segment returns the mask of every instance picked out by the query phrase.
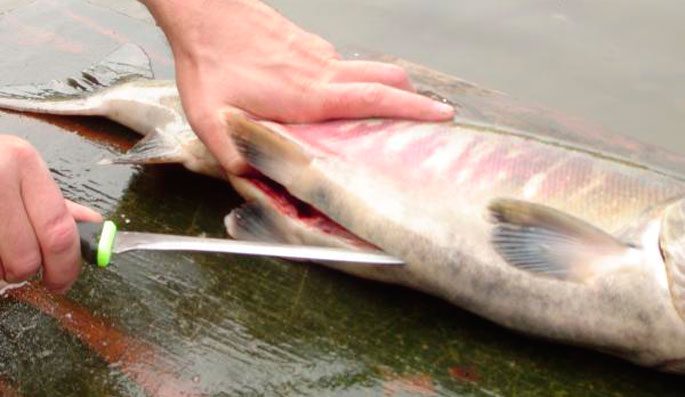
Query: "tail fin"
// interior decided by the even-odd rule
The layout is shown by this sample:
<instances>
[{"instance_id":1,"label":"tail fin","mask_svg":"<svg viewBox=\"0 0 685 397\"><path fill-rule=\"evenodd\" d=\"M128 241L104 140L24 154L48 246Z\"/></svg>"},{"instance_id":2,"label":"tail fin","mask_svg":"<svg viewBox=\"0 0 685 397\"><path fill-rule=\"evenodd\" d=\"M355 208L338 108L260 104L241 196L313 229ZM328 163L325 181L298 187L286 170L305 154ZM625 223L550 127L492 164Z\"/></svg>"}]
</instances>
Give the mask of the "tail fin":
<instances>
[{"instance_id":1,"label":"tail fin","mask_svg":"<svg viewBox=\"0 0 685 397\"><path fill-rule=\"evenodd\" d=\"M102 101L94 94L108 87L128 81L139 79L151 79L153 74L148 56L143 49L134 44L125 44L98 63L82 71L79 77L69 77L63 80L54 80L46 83L38 84L4 86L0 88L0 108L12 110L40 113L71 115L101 115Z\"/></svg>"}]
</instances>

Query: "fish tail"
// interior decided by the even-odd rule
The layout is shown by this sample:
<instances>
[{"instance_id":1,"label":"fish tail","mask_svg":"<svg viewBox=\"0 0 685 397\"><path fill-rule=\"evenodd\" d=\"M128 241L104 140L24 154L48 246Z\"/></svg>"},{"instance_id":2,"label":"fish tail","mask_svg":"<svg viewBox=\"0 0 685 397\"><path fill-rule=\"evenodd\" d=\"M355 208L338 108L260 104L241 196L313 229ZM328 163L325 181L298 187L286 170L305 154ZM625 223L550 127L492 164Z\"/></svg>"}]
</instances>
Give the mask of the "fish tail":
<instances>
[{"instance_id":1,"label":"fish tail","mask_svg":"<svg viewBox=\"0 0 685 397\"><path fill-rule=\"evenodd\" d=\"M65 115L104 115L106 111L106 105L101 96L95 95L111 86L136 79L151 79L153 74L148 56L143 49L134 44L125 44L101 61L82 71L79 76L35 84L0 86L0 108L17 111Z\"/></svg>"}]
</instances>

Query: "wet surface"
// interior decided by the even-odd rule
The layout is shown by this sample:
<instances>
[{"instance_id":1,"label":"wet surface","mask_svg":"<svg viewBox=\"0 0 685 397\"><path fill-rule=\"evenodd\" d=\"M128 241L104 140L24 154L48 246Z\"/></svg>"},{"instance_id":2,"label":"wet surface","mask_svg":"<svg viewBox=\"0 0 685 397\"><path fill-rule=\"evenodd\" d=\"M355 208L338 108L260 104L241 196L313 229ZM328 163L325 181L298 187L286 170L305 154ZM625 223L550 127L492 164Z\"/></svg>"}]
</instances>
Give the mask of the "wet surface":
<instances>
[{"instance_id":1,"label":"wet surface","mask_svg":"<svg viewBox=\"0 0 685 397\"><path fill-rule=\"evenodd\" d=\"M367 282L313 266L278 261L208 255L135 253L120 257L108 270L87 268L66 299L53 297L36 287L17 291L0 300L0 390L25 396L124 396L183 392L188 394L243 395L530 396L680 396L685 385L683 378L657 373L592 352L549 344L516 335L433 298L408 290ZM445 0L428 10L411 1L388 3L366 0L341 3L322 1L308 8L295 1L273 1L283 12L340 44L362 44L367 48L390 52L541 103L603 122L614 130L676 146L685 141L678 133L685 112L674 107L682 93L683 54L665 32L678 33L679 27L667 28L673 16L666 8L643 10L646 21L663 16L664 30L642 29L658 46L642 48L636 37L616 38L634 24L622 23L609 10L589 18L584 7L521 1L519 6L488 1L464 10ZM126 149L138 137L104 120L32 116L1 112L0 131L25 137L41 151L66 196L98 209L127 229L223 237L222 217L240 201L225 184L173 167L97 166L99 160ZM150 53L157 77L172 77L171 59L163 38L133 2L17 1L0 3L0 13L21 6L0 16L0 84L41 81L73 74L129 41L141 44ZM608 43L616 46L612 60L592 65ZM649 94L642 95L629 69L647 77L641 81ZM619 10L627 15L647 7L628 3ZM556 20L572 25L561 37ZM547 63L537 66L547 74L527 68L544 57ZM642 132L651 122L661 135ZM627 55L637 45L644 54ZM631 112L639 101L642 113ZM521 35L504 38L512 30ZM612 24L614 30L596 30Z\"/></svg>"}]
</instances>

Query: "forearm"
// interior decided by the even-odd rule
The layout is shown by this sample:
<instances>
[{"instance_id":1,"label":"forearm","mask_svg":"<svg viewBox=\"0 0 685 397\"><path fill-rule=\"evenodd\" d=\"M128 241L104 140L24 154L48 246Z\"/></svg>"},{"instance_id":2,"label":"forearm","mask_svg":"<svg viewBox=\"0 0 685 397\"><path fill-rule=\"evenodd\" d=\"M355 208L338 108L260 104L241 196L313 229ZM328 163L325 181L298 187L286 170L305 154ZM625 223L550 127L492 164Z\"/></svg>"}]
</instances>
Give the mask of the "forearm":
<instances>
[{"instance_id":1,"label":"forearm","mask_svg":"<svg viewBox=\"0 0 685 397\"><path fill-rule=\"evenodd\" d=\"M286 19L274 20L275 11L263 3L257 0L138 0L147 7L158 25L164 32L174 52L201 51L204 44L212 40L206 36L209 32L219 34L218 30L231 32L231 42L238 44L250 41L255 30L264 32L260 27L272 24L277 25ZM271 26L268 30L278 32L279 26ZM242 28L252 26L254 30Z\"/></svg>"}]
</instances>

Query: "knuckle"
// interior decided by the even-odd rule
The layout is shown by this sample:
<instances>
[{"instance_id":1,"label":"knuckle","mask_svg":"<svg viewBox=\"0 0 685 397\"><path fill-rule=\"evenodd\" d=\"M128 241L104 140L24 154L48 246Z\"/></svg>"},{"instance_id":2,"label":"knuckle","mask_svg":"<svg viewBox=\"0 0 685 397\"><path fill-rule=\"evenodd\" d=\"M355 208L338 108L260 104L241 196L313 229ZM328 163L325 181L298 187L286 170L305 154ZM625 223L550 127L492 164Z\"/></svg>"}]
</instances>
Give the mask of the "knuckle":
<instances>
[{"instance_id":1,"label":"knuckle","mask_svg":"<svg viewBox=\"0 0 685 397\"><path fill-rule=\"evenodd\" d=\"M339 112L344 111L352 96L347 92L343 93L325 95L321 101L321 114L318 115L319 118L323 118L327 115L341 113Z\"/></svg>"},{"instance_id":2,"label":"knuckle","mask_svg":"<svg viewBox=\"0 0 685 397\"><path fill-rule=\"evenodd\" d=\"M48 222L44 229L45 231L44 237L41 245L46 255L53 255L66 253L71 249L75 247L77 236L75 224L72 218L64 211Z\"/></svg>"},{"instance_id":3,"label":"knuckle","mask_svg":"<svg viewBox=\"0 0 685 397\"><path fill-rule=\"evenodd\" d=\"M359 93L359 97L361 101L364 105L376 105L380 103L384 94L380 85L375 83L374 83L363 86Z\"/></svg>"},{"instance_id":4,"label":"knuckle","mask_svg":"<svg viewBox=\"0 0 685 397\"><path fill-rule=\"evenodd\" d=\"M3 258L4 271L5 275L5 280L11 283L21 282L26 280L33 275L37 273L41 266L41 258L38 252L23 255L19 258Z\"/></svg>"},{"instance_id":5,"label":"knuckle","mask_svg":"<svg viewBox=\"0 0 685 397\"><path fill-rule=\"evenodd\" d=\"M398 85L403 84L409 82L409 78L408 75L404 69L396 65L389 64L386 72L388 81L393 85Z\"/></svg>"},{"instance_id":6,"label":"knuckle","mask_svg":"<svg viewBox=\"0 0 685 397\"><path fill-rule=\"evenodd\" d=\"M4 146L7 151L8 151L7 155L8 157L21 162L27 162L36 161L39 157L37 150L27 141L17 137L10 137L5 141Z\"/></svg>"},{"instance_id":7,"label":"knuckle","mask_svg":"<svg viewBox=\"0 0 685 397\"><path fill-rule=\"evenodd\" d=\"M316 48L316 52L312 52L322 59L339 59L339 55L336 50L335 46L330 42L312 33L308 33L304 36L309 44L309 48Z\"/></svg>"}]
</instances>

